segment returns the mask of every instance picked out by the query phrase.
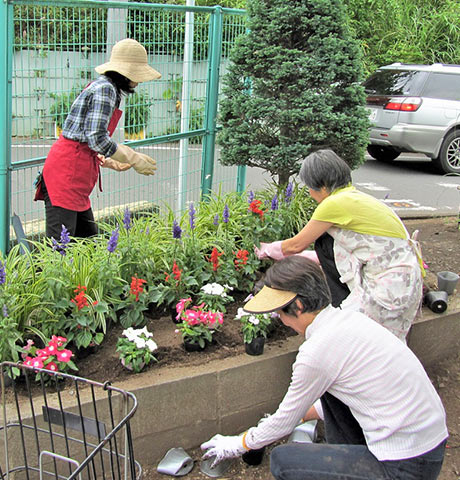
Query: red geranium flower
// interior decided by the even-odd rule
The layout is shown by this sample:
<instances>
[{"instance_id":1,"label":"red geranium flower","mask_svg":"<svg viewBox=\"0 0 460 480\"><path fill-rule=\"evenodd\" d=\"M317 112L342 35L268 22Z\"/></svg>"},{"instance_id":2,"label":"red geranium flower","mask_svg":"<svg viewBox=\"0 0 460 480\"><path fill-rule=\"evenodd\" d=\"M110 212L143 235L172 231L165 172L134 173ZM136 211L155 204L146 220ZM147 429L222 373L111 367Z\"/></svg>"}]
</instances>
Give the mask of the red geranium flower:
<instances>
[{"instance_id":1,"label":"red geranium flower","mask_svg":"<svg viewBox=\"0 0 460 480\"><path fill-rule=\"evenodd\" d=\"M250 203L249 208L250 211L259 215L261 220L263 220L264 212L264 211L260 209L262 202L263 201L255 199Z\"/></svg>"},{"instance_id":2,"label":"red geranium flower","mask_svg":"<svg viewBox=\"0 0 460 480\"><path fill-rule=\"evenodd\" d=\"M241 265L246 265L248 260L249 252L246 250L240 250L236 253L236 257L234 261L236 269L239 269Z\"/></svg>"}]
</instances>

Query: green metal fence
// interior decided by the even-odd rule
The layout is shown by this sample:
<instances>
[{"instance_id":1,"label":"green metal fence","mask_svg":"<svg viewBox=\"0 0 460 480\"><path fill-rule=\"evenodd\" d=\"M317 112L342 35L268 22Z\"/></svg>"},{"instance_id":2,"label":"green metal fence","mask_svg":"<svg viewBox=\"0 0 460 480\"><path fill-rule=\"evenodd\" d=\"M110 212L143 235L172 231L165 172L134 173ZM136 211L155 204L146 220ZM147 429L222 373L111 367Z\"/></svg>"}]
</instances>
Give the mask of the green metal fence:
<instances>
[{"instance_id":1,"label":"green metal fence","mask_svg":"<svg viewBox=\"0 0 460 480\"><path fill-rule=\"evenodd\" d=\"M94 67L108 60L111 48L116 41L128 37L137 39L148 51L150 64L163 74L160 80L139 84L134 95L128 96L122 106L124 115L113 137L119 142L130 142L131 146L157 159L157 174L153 177L143 177L130 170L120 173L104 169L102 175L103 193L95 188L91 199L96 218L109 216L114 210L168 205L176 211L182 211L188 201L194 201L218 188L223 191L244 189L245 168L223 167L217 162L218 152L215 147L216 125L220 81L227 65L229 52L238 35L245 31L244 11L217 7L193 7L113 1L35 1L11 0L0 4L0 29L2 37L0 60L0 108L3 113L0 125L0 194L5 206L0 213L0 250L6 251L15 235L10 227L12 215L17 214L21 220L26 235L42 235L44 231L44 203L33 201L34 189L33 182L57 136L74 98L90 82L97 77Z\"/></svg>"}]
</instances>

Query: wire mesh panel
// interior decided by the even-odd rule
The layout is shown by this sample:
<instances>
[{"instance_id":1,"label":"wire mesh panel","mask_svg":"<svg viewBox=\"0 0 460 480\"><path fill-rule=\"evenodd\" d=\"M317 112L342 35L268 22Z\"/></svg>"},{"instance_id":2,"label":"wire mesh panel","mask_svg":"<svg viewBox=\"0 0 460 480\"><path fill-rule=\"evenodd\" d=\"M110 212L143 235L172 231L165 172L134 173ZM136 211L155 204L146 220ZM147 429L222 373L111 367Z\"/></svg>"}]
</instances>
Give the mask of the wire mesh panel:
<instances>
[{"instance_id":1,"label":"wire mesh panel","mask_svg":"<svg viewBox=\"0 0 460 480\"><path fill-rule=\"evenodd\" d=\"M31 1L13 0L9 6L13 11L12 79L11 212L20 216L26 236L44 233L44 207L42 202L34 202L34 180L43 164L50 147L59 135L72 103L81 90L97 77L94 67L108 61L113 44L126 37L137 39L147 50L150 64L163 75L161 79L139 84L135 93L124 97L120 107L124 113L114 134L116 142L134 142L130 145L157 160L157 174L152 177L144 177L132 171L120 172L102 169L102 191L96 186L90 198L96 218L107 217L114 209L156 207L165 202L176 211L184 208L184 202L199 200L202 185L203 139L209 133L205 129L205 109L210 72L209 57L211 22L216 7L188 7L140 3L83 1L79 2ZM221 44L222 56L219 74L224 75L230 49L238 35L244 32L244 15L237 11L224 9ZM214 170L213 189L223 184L223 190L235 190L237 171L236 167L223 167L216 163Z\"/></svg>"},{"instance_id":2,"label":"wire mesh panel","mask_svg":"<svg viewBox=\"0 0 460 480\"><path fill-rule=\"evenodd\" d=\"M142 478L142 469L134 458L130 425L130 421L137 408L137 401L134 395L107 384L102 384L78 377L5 362L1 364L2 420L0 428L0 478L20 480L73 479L92 480L117 479L132 480ZM20 376L13 380L13 368L20 370Z\"/></svg>"}]
</instances>

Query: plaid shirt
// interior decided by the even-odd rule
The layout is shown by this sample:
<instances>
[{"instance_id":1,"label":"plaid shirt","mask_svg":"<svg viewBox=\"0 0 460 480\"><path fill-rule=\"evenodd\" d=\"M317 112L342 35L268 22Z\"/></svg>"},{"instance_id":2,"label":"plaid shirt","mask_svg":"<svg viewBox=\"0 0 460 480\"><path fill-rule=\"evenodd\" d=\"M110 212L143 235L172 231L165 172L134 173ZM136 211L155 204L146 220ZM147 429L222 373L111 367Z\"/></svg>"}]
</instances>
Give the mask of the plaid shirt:
<instances>
[{"instance_id":1,"label":"plaid shirt","mask_svg":"<svg viewBox=\"0 0 460 480\"><path fill-rule=\"evenodd\" d=\"M107 129L114 110L119 106L121 97L113 83L105 76L101 76L85 88L76 99L72 105L64 124L62 133L65 138L82 143L87 143L90 149L105 156L109 157L117 150L117 143L111 139Z\"/></svg>"}]
</instances>

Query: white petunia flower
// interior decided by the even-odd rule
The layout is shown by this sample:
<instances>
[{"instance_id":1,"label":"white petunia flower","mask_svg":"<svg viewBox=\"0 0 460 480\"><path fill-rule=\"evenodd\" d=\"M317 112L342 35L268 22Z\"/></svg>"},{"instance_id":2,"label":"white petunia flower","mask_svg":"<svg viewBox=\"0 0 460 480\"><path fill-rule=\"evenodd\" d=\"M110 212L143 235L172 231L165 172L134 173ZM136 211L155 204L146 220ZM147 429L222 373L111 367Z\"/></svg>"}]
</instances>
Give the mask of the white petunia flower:
<instances>
[{"instance_id":1,"label":"white petunia flower","mask_svg":"<svg viewBox=\"0 0 460 480\"><path fill-rule=\"evenodd\" d=\"M132 327L128 327L130 328L124 330L123 333L123 334L128 340L133 341L137 338L137 335L135 331Z\"/></svg>"},{"instance_id":2,"label":"white petunia flower","mask_svg":"<svg viewBox=\"0 0 460 480\"><path fill-rule=\"evenodd\" d=\"M223 286L217 283L213 283L211 284L207 284L200 288L205 293L211 295L221 296L225 297L226 296L225 289Z\"/></svg>"},{"instance_id":3,"label":"white petunia flower","mask_svg":"<svg viewBox=\"0 0 460 480\"><path fill-rule=\"evenodd\" d=\"M153 337L153 335L152 333L148 331L147 327L146 326L142 329L140 329L138 330L139 336L143 334L144 335L147 337Z\"/></svg>"},{"instance_id":4,"label":"white petunia flower","mask_svg":"<svg viewBox=\"0 0 460 480\"><path fill-rule=\"evenodd\" d=\"M157 346L156 342L150 339L148 341L147 339L146 345L149 349L152 352L156 350L157 350L158 346Z\"/></svg>"},{"instance_id":5,"label":"white petunia flower","mask_svg":"<svg viewBox=\"0 0 460 480\"><path fill-rule=\"evenodd\" d=\"M235 317L235 319L241 319L243 317L248 315L246 311L241 307L239 309L238 307L237 313Z\"/></svg>"},{"instance_id":6,"label":"white petunia flower","mask_svg":"<svg viewBox=\"0 0 460 480\"><path fill-rule=\"evenodd\" d=\"M259 318L253 315L251 315L248 320L251 323L255 325L258 325L260 322Z\"/></svg>"},{"instance_id":7,"label":"white petunia flower","mask_svg":"<svg viewBox=\"0 0 460 480\"><path fill-rule=\"evenodd\" d=\"M146 344L146 341L144 339L137 337L138 338L134 339L134 342L139 349L145 348Z\"/></svg>"}]
</instances>

